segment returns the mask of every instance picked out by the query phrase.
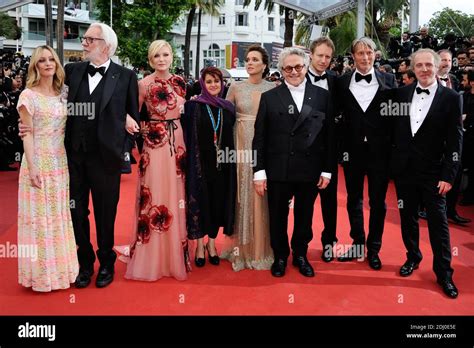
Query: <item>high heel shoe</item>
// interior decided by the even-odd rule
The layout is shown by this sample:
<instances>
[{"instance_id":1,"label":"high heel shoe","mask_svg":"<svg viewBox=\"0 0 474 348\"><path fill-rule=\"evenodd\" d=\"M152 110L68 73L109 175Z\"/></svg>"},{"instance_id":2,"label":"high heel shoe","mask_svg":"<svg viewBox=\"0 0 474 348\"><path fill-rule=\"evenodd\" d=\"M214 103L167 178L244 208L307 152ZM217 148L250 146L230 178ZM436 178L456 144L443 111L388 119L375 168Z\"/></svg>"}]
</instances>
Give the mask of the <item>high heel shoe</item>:
<instances>
[{"instance_id":1,"label":"high heel shoe","mask_svg":"<svg viewBox=\"0 0 474 348\"><path fill-rule=\"evenodd\" d=\"M195 256L195 264L198 267L202 267L204 266L206 261L205 258L205 247L203 251L204 257L202 258L197 258L197 256ZM196 248L196 250L195 255L197 255L198 248Z\"/></svg>"},{"instance_id":2,"label":"high heel shoe","mask_svg":"<svg viewBox=\"0 0 474 348\"><path fill-rule=\"evenodd\" d=\"M209 261L212 265L219 265L220 261L220 259L218 255L216 254L215 256L211 256L209 249L209 244L206 244L205 250L206 249L208 253L208 257Z\"/></svg>"}]
</instances>

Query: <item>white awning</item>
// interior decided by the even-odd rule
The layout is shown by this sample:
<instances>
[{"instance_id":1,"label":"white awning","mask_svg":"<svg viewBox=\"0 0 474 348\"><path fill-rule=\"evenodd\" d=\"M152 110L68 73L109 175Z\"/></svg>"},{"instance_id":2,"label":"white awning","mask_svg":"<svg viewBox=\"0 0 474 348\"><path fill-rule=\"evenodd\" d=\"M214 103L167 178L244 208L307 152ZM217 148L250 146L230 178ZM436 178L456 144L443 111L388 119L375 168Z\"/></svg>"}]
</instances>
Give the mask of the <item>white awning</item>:
<instances>
[{"instance_id":1,"label":"white awning","mask_svg":"<svg viewBox=\"0 0 474 348\"><path fill-rule=\"evenodd\" d=\"M13 9L17 7L25 5L34 1L32 0L22 0L24 1L16 0L0 0L0 12L5 12Z\"/></svg>"}]
</instances>

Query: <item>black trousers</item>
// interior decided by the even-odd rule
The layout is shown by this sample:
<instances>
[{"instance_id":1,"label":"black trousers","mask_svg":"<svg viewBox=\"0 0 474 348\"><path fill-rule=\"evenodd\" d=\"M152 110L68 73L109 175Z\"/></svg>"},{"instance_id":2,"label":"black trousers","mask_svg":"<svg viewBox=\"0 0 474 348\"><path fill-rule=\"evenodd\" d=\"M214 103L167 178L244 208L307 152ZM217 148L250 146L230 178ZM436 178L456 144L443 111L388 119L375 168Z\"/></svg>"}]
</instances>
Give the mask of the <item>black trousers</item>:
<instances>
[{"instance_id":1,"label":"black trousers","mask_svg":"<svg viewBox=\"0 0 474 348\"><path fill-rule=\"evenodd\" d=\"M457 173L451 189L446 195L446 200L447 212L448 216L452 216L457 214L456 206L458 201L459 193L461 185L463 170L462 166L461 166L458 171Z\"/></svg>"},{"instance_id":2,"label":"black trousers","mask_svg":"<svg viewBox=\"0 0 474 348\"><path fill-rule=\"evenodd\" d=\"M70 187L71 213L75 236L80 267L86 269L93 269L95 258L93 247L90 241L89 206L89 193L92 197L96 227L98 248L97 256L102 267L113 267L116 258L116 254L113 249L114 243L114 227L120 191L120 183L121 173L120 169L112 173L106 171L99 151L87 152L71 150L68 154L68 161L70 176Z\"/></svg>"},{"instance_id":3,"label":"black trousers","mask_svg":"<svg viewBox=\"0 0 474 348\"><path fill-rule=\"evenodd\" d=\"M446 201L446 197L439 194L438 179L424 177L413 175L413 172L407 171L412 175L406 175L395 180L401 223L402 238L407 251L407 258L415 262L419 262L423 259L419 246L419 235L418 208L421 198L426 209L430 242L433 254L433 269L438 278L442 280L447 279L451 279L453 271L451 267L451 255L450 238L447 218Z\"/></svg>"},{"instance_id":4,"label":"black trousers","mask_svg":"<svg viewBox=\"0 0 474 348\"><path fill-rule=\"evenodd\" d=\"M287 182L267 181L267 187L269 208L270 232L271 245L274 253L275 259L287 259L290 253L290 248L288 242L288 233L287 235L288 224L289 204L292 197L294 197L294 229L291 241L291 249L296 256L306 256L308 245L313 236L312 229L312 220L314 207L314 203L318 193L317 182Z\"/></svg>"},{"instance_id":5,"label":"black trousers","mask_svg":"<svg viewBox=\"0 0 474 348\"><path fill-rule=\"evenodd\" d=\"M350 235L354 244L364 245L367 241L367 250L368 254L377 254L381 248L386 212L386 206L385 201L388 184L388 163L381 160L377 163L374 163L372 157L368 151L364 154L358 154L357 159L351 158L343 165L347 195L347 209L351 228ZM370 213L369 218L369 232L366 240L364 227L363 204L364 182L366 174L368 181L368 189Z\"/></svg>"},{"instance_id":6,"label":"black trousers","mask_svg":"<svg viewBox=\"0 0 474 348\"><path fill-rule=\"evenodd\" d=\"M332 245L338 241L336 236L337 216L337 196L338 174L337 167L335 173L332 173L331 179L329 184L324 190L319 190L320 196L322 216L324 224L324 228L321 235L321 240L323 247L326 245Z\"/></svg>"}]
</instances>

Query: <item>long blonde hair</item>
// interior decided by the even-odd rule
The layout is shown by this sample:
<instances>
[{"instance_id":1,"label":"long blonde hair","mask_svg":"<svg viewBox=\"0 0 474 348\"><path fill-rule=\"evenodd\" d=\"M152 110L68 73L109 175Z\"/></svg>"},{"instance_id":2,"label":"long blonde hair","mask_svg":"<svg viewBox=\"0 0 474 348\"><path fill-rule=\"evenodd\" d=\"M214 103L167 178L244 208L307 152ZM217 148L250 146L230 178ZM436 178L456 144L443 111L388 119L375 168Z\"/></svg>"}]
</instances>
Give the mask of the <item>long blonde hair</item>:
<instances>
[{"instance_id":1,"label":"long blonde hair","mask_svg":"<svg viewBox=\"0 0 474 348\"><path fill-rule=\"evenodd\" d=\"M37 86L41 78L37 65L40 58L44 50L50 51L56 64L56 69L55 74L53 78L53 87L56 93L60 94L64 84L65 74L64 70L60 62L59 58L54 49L47 45L43 45L36 48L33 52L30 61L28 72L28 77L26 85L27 88L31 88Z\"/></svg>"}]
</instances>

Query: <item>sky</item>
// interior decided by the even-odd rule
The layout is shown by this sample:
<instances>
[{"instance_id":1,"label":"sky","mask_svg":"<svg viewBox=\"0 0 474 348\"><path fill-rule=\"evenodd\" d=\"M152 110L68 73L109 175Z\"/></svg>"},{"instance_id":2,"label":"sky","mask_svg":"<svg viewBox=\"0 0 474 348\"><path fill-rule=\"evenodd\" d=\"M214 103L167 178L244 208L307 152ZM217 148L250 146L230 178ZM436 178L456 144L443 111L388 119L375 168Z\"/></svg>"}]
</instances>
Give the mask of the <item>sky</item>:
<instances>
[{"instance_id":1,"label":"sky","mask_svg":"<svg viewBox=\"0 0 474 348\"><path fill-rule=\"evenodd\" d=\"M434 13L441 10L446 7L450 8L454 10L458 10L467 14L474 14L474 1L470 0L419 0L419 22L420 26L427 24L432 17Z\"/></svg>"}]
</instances>

